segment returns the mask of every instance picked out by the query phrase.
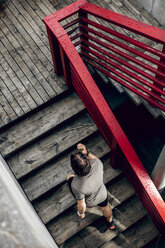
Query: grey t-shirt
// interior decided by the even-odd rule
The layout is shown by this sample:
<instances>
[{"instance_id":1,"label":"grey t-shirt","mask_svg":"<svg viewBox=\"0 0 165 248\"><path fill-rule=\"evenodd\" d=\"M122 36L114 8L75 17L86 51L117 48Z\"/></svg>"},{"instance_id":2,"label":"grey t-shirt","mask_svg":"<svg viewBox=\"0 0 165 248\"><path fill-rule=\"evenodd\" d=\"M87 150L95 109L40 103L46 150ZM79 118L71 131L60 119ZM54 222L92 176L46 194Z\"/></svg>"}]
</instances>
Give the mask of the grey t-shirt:
<instances>
[{"instance_id":1,"label":"grey t-shirt","mask_svg":"<svg viewBox=\"0 0 165 248\"><path fill-rule=\"evenodd\" d=\"M87 207L92 207L97 205L106 199L107 195L107 191L105 186L103 182L103 166L102 162L98 159L93 159L89 162L91 162L91 169L88 175L80 177L81 176L75 176L71 184L72 191L78 201L84 198L85 196L85 201L87 205Z\"/></svg>"}]
</instances>

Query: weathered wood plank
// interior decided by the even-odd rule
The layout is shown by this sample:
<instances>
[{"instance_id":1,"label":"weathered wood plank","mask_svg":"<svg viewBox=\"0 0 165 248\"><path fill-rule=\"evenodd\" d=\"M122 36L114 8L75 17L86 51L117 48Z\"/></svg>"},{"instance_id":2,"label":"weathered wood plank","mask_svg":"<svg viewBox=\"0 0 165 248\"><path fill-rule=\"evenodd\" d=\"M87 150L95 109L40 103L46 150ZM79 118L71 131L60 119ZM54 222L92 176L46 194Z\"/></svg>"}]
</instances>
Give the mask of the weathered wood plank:
<instances>
[{"instance_id":1,"label":"weathered wood plank","mask_svg":"<svg viewBox=\"0 0 165 248\"><path fill-rule=\"evenodd\" d=\"M57 217L56 219L49 224L47 226L53 237L56 241L58 245L63 243L64 242L72 236L93 222L97 219L102 215L101 210L96 207L94 208L88 208L86 212L86 218L82 219L78 217L76 212L76 208L73 208L73 210L66 214L62 216ZM112 207L119 205L122 201L126 200L126 199L134 194L134 190L133 189L125 178L124 178L119 181L111 185L110 190L110 196L112 196L111 200L115 199L112 204ZM109 187L108 190L109 192Z\"/></svg>"},{"instance_id":2,"label":"weathered wood plank","mask_svg":"<svg viewBox=\"0 0 165 248\"><path fill-rule=\"evenodd\" d=\"M96 0L97 1L97 5L98 5L104 8L108 9L117 13L122 14L121 10L119 9L121 8L119 8L113 4L111 0L110 2L109 0L108 5L106 1L102 1ZM127 35L130 35L130 33L133 34L127 30L121 28L115 25L112 25L116 31Z\"/></svg>"},{"instance_id":3,"label":"weathered wood plank","mask_svg":"<svg viewBox=\"0 0 165 248\"><path fill-rule=\"evenodd\" d=\"M44 4L50 12L51 14L57 11L56 4L57 6L57 0L56 1L42 0L41 0L42 4Z\"/></svg>"},{"instance_id":4,"label":"weathered wood plank","mask_svg":"<svg viewBox=\"0 0 165 248\"><path fill-rule=\"evenodd\" d=\"M38 8L42 9L43 13L44 11L45 16L47 16L51 14L51 12L47 7L42 1L36 1L36 4L40 7Z\"/></svg>"},{"instance_id":5,"label":"weathered wood plank","mask_svg":"<svg viewBox=\"0 0 165 248\"><path fill-rule=\"evenodd\" d=\"M13 31L17 34L18 33L23 37L20 39L24 40L25 44L27 43L28 45L28 47L30 47L39 59L40 60L42 61L47 69L51 69L52 68L52 64L50 50L49 52L46 57L41 50L38 43L37 43L32 39L31 34L26 30L26 26L20 24L24 21L21 19L23 18L19 19L19 15L18 14L18 18L13 14L12 9L7 6L6 7L5 11L6 13L5 19L4 17L3 20L9 19L15 28L15 31ZM27 46L26 44L25 46ZM45 64L44 62L45 60ZM45 31L46 33L46 30Z\"/></svg>"},{"instance_id":6,"label":"weathered wood plank","mask_svg":"<svg viewBox=\"0 0 165 248\"><path fill-rule=\"evenodd\" d=\"M20 48L18 51L19 53L23 53L23 57L25 55L29 57L28 59L29 63L28 62L26 63L30 65L30 68L32 68L32 72L35 73L36 76L40 83L48 92L50 96L54 96L54 94L57 94L61 92L61 86L60 88L56 81L60 79L57 78L57 76L53 78L50 72L53 70L53 65L49 63L48 62L48 58L47 58L40 53L38 53L36 49L34 51L33 46L30 46L24 36L22 36L20 32L18 32L17 28L9 19L5 18L5 23L8 27L15 38L18 41L22 48L22 51ZM46 31L45 29L44 32L41 32L41 35L45 35ZM43 24L42 20L39 21L41 22L43 26ZM47 47L49 48L49 46L47 43ZM37 73L39 69L40 73ZM33 69L36 67L36 70ZM34 17L35 19L35 14Z\"/></svg>"},{"instance_id":7,"label":"weathered wood plank","mask_svg":"<svg viewBox=\"0 0 165 248\"><path fill-rule=\"evenodd\" d=\"M139 15L139 14L134 7L130 4L129 3L127 0L122 2L120 0L116 1L112 0L114 4L118 11L121 11L121 15L122 14L129 17L140 21L149 24L148 20L146 20L143 16ZM104 0L107 2L108 2L108 0Z\"/></svg>"},{"instance_id":8,"label":"weathered wood plank","mask_svg":"<svg viewBox=\"0 0 165 248\"><path fill-rule=\"evenodd\" d=\"M129 11L135 16L136 19L140 21L148 24L150 24L152 23L148 21L141 13L138 9L134 7L134 5L127 0L123 0L125 1L122 3L125 10L127 9Z\"/></svg>"},{"instance_id":9,"label":"weathered wood plank","mask_svg":"<svg viewBox=\"0 0 165 248\"><path fill-rule=\"evenodd\" d=\"M34 206L39 215L44 223L46 224L51 220L70 207L74 204L75 204L75 200L71 194L68 187L67 183L66 183L56 190L50 195L48 197L44 197L44 199L35 203ZM104 166L104 181L105 183L109 182L116 177L122 173L123 172L119 169L115 170L110 167L109 162L109 158L105 158L107 159L103 160ZM69 167L68 170L64 173L63 178L65 175L65 179L68 171L68 173L73 173Z\"/></svg>"},{"instance_id":10,"label":"weathered wood plank","mask_svg":"<svg viewBox=\"0 0 165 248\"><path fill-rule=\"evenodd\" d=\"M7 101L13 109L16 115L16 118L24 114L23 110L20 107L17 101L16 102L16 97L14 96L13 95L11 91L7 88L4 82L3 83L1 87L1 91L3 95L7 100Z\"/></svg>"},{"instance_id":11,"label":"weathered wood plank","mask_svg":"<svg viewBox=\"0 0 165 248\"><path fill-rule=\"evenodd\" d=\"M0 118L0 127L4 126L4 123L1 117ZM1 113L1 109L0 112L0 116L2 116Z\"/></svg>"},{"instance_id":12,"label":"weathered wood plank","mask_svg":"<svg viewBox=\"0 0 165 248\"><path fill-rule=\"evenodd\" d=\"M33 200L56 186L61 183L65 181L66 181L66 175L73 172L70 165L70 155L73 150L72 150L61 158L60 158L49 165L48 165L40 170L40 171L26 179L21 184L28 196L29 196L30 200ZM91 151L98 156L101 157L107 153L108 151L109 153L109 148L99 133L94 135L96 136L95 137L91 139L91 138L85 143L89 149Z\"/></svg>"},{"instance_id":13,"label":"weathered wood plank","mask_svg":"<svg viewBox=\"0 0 165 248\"><path fill-rule=\"evenodd\" d=\"M24 112L20 106L18 100L17 102L17 98L13 95L13 91L10 87L10 85L6 85L5 80L4 82L3 71L1 65L0 66L0 72L2 69L2 73L0 77L1 79L1 91L4 96L8 101L13 108L17 116L19 116L23 114L24 114Z\"/></svg>"},{"instance_id":14,"label":"weathered wood plank","mask_svg":"<svg viewBox=\"0 0 165 248\"><path fill-rule=\"evenodd\" d=\"M29 25L22 17L20 13L20 16L18 10L15 15L12 12L12 8L10 7L11 8L6 8L6 12L7 16L12 23L15 28L15 31L18 36L19 33L22 37L21 40L25 42L25 46L32 49L37 58L42 62L47 69L51 70L52 68L52 64L50 51L47 52L46 55L42 52L42 47L44 47L42 43L37 40L38 41L33 40L33 38L32 31L34 34L34 31L30 30L30 31L28 30L29 26ZM47 49L49 49L49 46L47 46Z\"/></svg>"},{"instance_id":15,"label":"weathered wood plank","mask_svg":"<svg viewBox=\"0 0 165 248\"><path fill-rule=\"evenodd\" d=\"M3 107L1 102L0 104L0 114L2 122L1 120L2 125L1 123L2 127L3 125L4 123L4 125L7 124L10 120L4 108Z\"/></svg>"},{"instance_id":16,"label":"weathered wood plank","mask_svg":"<svg viewBox=\"0 0 165 248\"><path fill-rule=\"evenodd\" d=\"M22 95L19 91L15 84L14 85L13 79L12 81L6 72L6 71L3 66L3 69L1 65L0 66L0 72L4 85L6 85L20 106L23 112L24 113L25 113L30 110L30 108L26 102ZM1 55L0 57L1 59Z\"/></svg>"},{"instance_id":17,"label":"weathered wood plank","mask_svg":"<svg viewBox=\"0 0 165 248\"><path fill-rule=\"evenodd\" d=\"M133 243L129 243L125 238L121 232L119 235L109 242L108 241L108 245L106 244L100 247L104 248L102 247L106 248L104 247L109 248L137 248L137 246L132 244Z\"/></svg>"},{"instance_id":18,"label":"weathered wood plank","mask_svg":"<svg viewBox=\"0 0 165 248\"><path fill-rule=\"evenodd\" d=\"M38 27L40 30L42 36L46 36L47 38L46 32L45 25L43 21L42 21L45 15L44 14L41 18L39 14L38 16L38 11L37 11L38 9L36 3L37 2L31 1L22 0L20 3L22 6L35 22L38 26ZM46 40L45 38L45 45L48 45L48 39ZM56 10L57 9L54 9L54 13Z\"/></svg>"},{"instance_id":19,"label":"weathered wood plank","mask_svg":"<svg viewBox=\"0 0 165 248\"><path fill-rule=\"evenodd\" d=\"M11 103L7 100L9 99L6 99L1 90L0 95L0 100L2 105L6 112L8 116L10 121L15 119L16 117L17 119L17 116L14 110L10 104Z\"/></svg>"},{"instance_id":20,"label":"weathered wood plank","mask_svg":"<svg viewBox=\"0 0 165 248\"><path fill-rule=\"evenodd\" d=\"M137 10L135 11L138 11L140 15L141 15L147 20L148 20L149 23L154 26L159 26L159 23L155 20L157 19L155 19L144 9L140 3L135 0L126 0L134 7L131 7L132 10L132 8Z\"/></svg>"},{"instance_id":21,"label":"weathered wood plank","mask_svg":"<svg viewBox=\"0 0 165 248\"><path fill-rule=\"evenodd\" d=\"M108 247L112 247L115 248L110 244L115 244L114 240L117 235L117 238L121 237L121 233L143 217L146 213L146 211L136 195L134 195L130 199L113 209L113 211L114 221L116 226L116 230L114 231L108 231L102 220L96 222L82 230L82 231L75 235L64 243L63 247L67 248L68 247L76 248L77 243L78 239L79 241L82 246L82 248L89 247L89 248L96 247L102 247L102 245L108 242ZM128 247L131 248L134 246L124 246L126 248Z\"/></svg>"},{"instance_id":22,"label":"weathered wood plank","mask_svg":"<svg viewBox=\"0 0 165 248\"><path fill-rule=\"evenodd\" d=\"M28 55L30 55L31 60L36 64L42 73L46 80L54 90L56 93L60 93L63 89L63 87L59 85L56 81L59 81L59 79L55 74L53 78L51 73L50 74L53 69L53 64L52 64L50 51L47 37L46 30L45 26L42 20L41 18L40 23L41 27L42 26L44 25L44 32L40 32L41 34L41 39L43 35L44 36L46 40L46 46L49 51L49 52L46 57L40 49L39 44L40 43L36 43L31 37L31 33L29 34L25 28L24 26L20 25L19 20L19 15L18 17L18 21L15 17L9 9L7 13L12 22L12 26L14 30L13 33L18 37L17 40L21 41L25 45L22 45ZM33 14L34 18L35 20L35 14L34 16ZM36 16L38 15L35 12ZM31 13L30 9L29 12Z\"/></svg>"},{"instance_id":23,"label":"weathered wood plank","mask_svg":"<svg viewBox=\"0 0 165 248\"><path fill-rule=\"evenodd\" d=\"M23 122L19 123L1 134L0 135L0 149L3 156L5 156L13 152L31 141L35 140L39 136L55 127L72 116L80 112L85 108L79 97L75 93L71 93L64 98L57 101L53 104L36 113L23 121ZM36 125L37 122L37 127Z\"/></svg>"},{"instance_id":24,"label":"weathered wood plank","mask_svg":"<svg viewBox=\"0 0 165 248\"><path fill-rule=\"evenodd\" d=\"M12 81L19 91L20 93L26 101L27 105L28 103L29 109L35 108L37 105L34 101L32 97L31 96L28 91L28 88L25 83L25 86L24 83L25 81L18 78L16 72L18 71L14 71L12 67L12 64L7 62L4 56L5 55L0 54L0 58L2 63L3 72L4 70L6 73Z\"/></svg>"},{"instance_id":25,"label":"weathered wood plank","mask_svg":"<svg viewBox=\"0 0 165 248\"><path fill-rule=\"evenodd\" d=\"M17 178L19 178L25 175L31 171L39 167L64 151L81 140L85 138L97 130L97 128L88 114L84 114L84 115L71 122L66 126L59 129L49 136L25 149L19 153L7 160L10 167L14 173Z\"/></svg>"},{"instance_id":26,"label":"weathered wood plank","mask_svg":"<svg viewBox=\"0 0 165 248\"><path fill-rule=\"evenodd\" d=\"M49 48L45 46L42 41L38 36L33 28L30 24L31 23L28 23L17 7L17 4L14 5L14 2L10 2L10 5L9 3L8 8L10 8L14 15L19 21L24 28L25 28L26 32L30 35L33 40L37 45L46 57L47 57L48 53L49 55L50 53L48 49ZM51 57L50 57L47 59L51 61Z\"/></svg>"},{"instance_id":27,"label":"weathered wood plank","mask_svg":"<svg viewBox=\"0 0 165 248\"><path fill-rule=\"evenodd\" d=\"M6 38L6 34L4 32L3 35L3 39L1 39L2 43L1 48L1 52L3 52L6 54L7 50L16 64L17 62L18 69L20 72L20 74L23 74L29 81L29 92L38 103L39 104L43 103L43 101L50 99L49 95L47 93L43 88L38 79L33 72L34 71L36 70L36 67L31 65L32 66L30 69L26 63L26 57L28 58L27 54L23 52L24 58L24 60L22 56L21 57L21 53L22 47L21 50L19 45L17 49L15 49L10 41ZM9 59L9 57L6 58Z\"/></svg>"},{"instance_id":28,"label":"weathered wood plank","mask_svg":"<svg viewBox=\"0 0 165 248\"><path fill-rule=\"evenodd\" d=\"M135 225L134 225L127 230L123 232L123 237L129 244L130 242L130 247L134 247L134 246L139 248L142 247L152 240L152 239L158 235L158 231L149 217L150 216L146 216L145 218ZM109 243L108 243L100 247L103 248L108 248L113 246L109 246Z\"/></svg>"},{"instance_id":29,"label":"weathered wood plank","mask_svg":"<svg viewBox=\"0 0 165 248\"><path fill-rule=\"evenodd\" d=\"M11 55L5 47L5 43L3 40L3 44L0 40L0 46L2 50L7 61L12 68L14 72L15 72L17 76L23 83L25 87L31 96L32 102L31 100L31 104L34 104L34 106L37 106L37 104L42 104L43 102L42 98L40 97L38 93L33 86L30 81L30 78L28 78L28 75L25 75L20 68L20 64L18 60L16 61ZM15 56L14 53L13 56ZM3 37L5 38L4 35Z\"/></svg>"},{"instance_id":30,"label":"weathered wood plank","mask_svg":"<svg viewBox=\"0 0 165 248\"><path fill-rule=\"evenodd\" d=\"M54 96L56 93L51 86L47 81L45 77L48 77L49 74L47 70L45 70L44 66L41 67L42 63L38 60L36 60L34 53L30 53L29 49L27 49L27 46L25 46L24 42L20 42L22 41L21 37L20 39L16 39L16 38L13 34L12 36L12 32L11 28L14 26L9 25L12 23L8 23L6 20L5 23L8 26L5 26L3 22L0 21L0 25L2 26L4 35L8 34L8 38L10 42L9 45L9 46L14 48L16 53L20 55L20 57L22 57L28 68L33 75L34 79L32 79L32 81L36 80L39 81L40 87L39 89L37 86L37 91L38 89L41 95L42 90L43 91L45 92L45 95L47 95L50 97ZM10 27L10 30L7 28ZM10 49L9 47L8 51ZM11 29L11 33L10 31Z\"/></svg>"},{"instance_id":31,"label":"weathered wood plank","mask_svg":"<svg viewBox=\"0 0 165 248\"><path fill-rule=\"evenodd\" d=\"M41 2L35 2L31 1L27 3L35 10L35 12L39 17L42 21L48 14L48 13L50 14L55 12L60 9L62 9L64 5L58 4L58 8L54 8L54 7L48 0L45 4L45 0L44 2L39 1ZM64 20L65 25L68 22ZM48 7L49 5L49 9Z\"/></svg>"},{"instance_id":32,"label":"weathered wood plank","mask_svg":"<svg viewBox=\"0 0 165 248\"><path fill-rule=\"evenodd\" d=\"M165 246L165 241L161 235L159 234L154 238L150 241L150 242L143 246L143 248L156 248L157 245L159 242L159 247L157 247L158 248L161 247L159 248L164 248Z\"/></svg>"},{"instance_id":33,"label":"weathered wood plank","mask_svg":"<svg viewBox=\"0 0 165 248\"><path fill-rule=\"evenodd\" d=\"M40 8L36 1L29 1L25 0L30 7L31 5L31 7L35 12L38 17L42 20L46 17L46 14L45 14L43 9ZM55 9L54 13L56 11Z\"/></svg>"},{"instance_id":34,"label":"weathered wood plank","mask_svg":"<svg viewBox=\"0 0 165 248\"><path fill-rule=\"evenodd\" d=\"M31 28L31 29L35 31L36 35L45 46L48 50L48 39L46 34L47 33L43 34L40 27L40 23L39 26L36 22L35 17L33 19L31 16L31 11L26 10L26 4L25 6L23 2L17 2L17 4L15 4L15 8L20 11L22 15ZM42 22L42 20L39 21ZM50 15L50 12L49 13Z\"/></svg>"}]
</instances>

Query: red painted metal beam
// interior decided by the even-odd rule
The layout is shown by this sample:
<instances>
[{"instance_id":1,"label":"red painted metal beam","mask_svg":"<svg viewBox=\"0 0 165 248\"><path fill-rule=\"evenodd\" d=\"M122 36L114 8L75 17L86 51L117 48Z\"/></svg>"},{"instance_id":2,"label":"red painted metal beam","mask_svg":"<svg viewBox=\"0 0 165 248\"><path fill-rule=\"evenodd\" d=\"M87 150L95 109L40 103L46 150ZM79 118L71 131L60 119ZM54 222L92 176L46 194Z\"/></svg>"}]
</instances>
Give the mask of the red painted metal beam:
<instances>
[{"instance_id":1,"label":"red painted metal beam","mask_svg":"<svg viewBox=\"0 0 165 248\"><path fill-rule=\"evenodd\" d=\"M82 29L83 27L85 31L87 31L104 39L110 43L112 43L119 47L120 47L146 60L154 64L158 65L163 68L165 69L165 64L160 62L160 61L154 58L153 58L150 56L139 51L134 48L131 47L116 40L94 30L90 28L83 25L82 24Z\"/></svg>"},{"instance_id":2,"label":"red painted metal beam","mask_svg":"<svg viewBox=\"0 0 165 248\"><path fill-rule=\"evenodd\" d=\"M86 3L80 7L81 11L83 11L97 17L107 21L121 27L122 28L124 28L130 31L138 34L143 36L160 43L163 44L165 43L165 31L163 30L141 22L128 17L114 12L95 5L90 3Z\"/></svg>"},{"instance_id":3,"label":"red painted metal beam","mask_svg":"<svg viewBox=\"0 0 165 248\"><path fill-rule=\"evenodd\" d=\"M89 12L93 14L96 10L96 16L101 14L101 18L104 19L108 18L109 21L129 30L134 30L136 34L141 31L141 35L144 31L144 36L149 37L151 36L153 40L159 40L163 43L165 39L163 41L162 35L165 32L160 32L156 36L156 28L152 29L150 33L151 26L145 24L141 24L127 17L124 19L121 15L108 11L106 16L106 10L102 11L102 8L95 6L97 8L91 7L92 5L87 3L83 5L82 4L86 1L81 0L52 15L44 19L46 26L47 24L48 31L52 32L59 43L61 54L60 60L62 61L65 78L68 83L72 82L73 85L103 135L108 145L113 149L114 141L117 143L125 158L124 160L123 167L129 179L134 186L142 201L157 227L164 236L165 234L165 204L152 181L148 175L137 155L131 145L112 112L86 67L71 41L66 32L61 26L58 21L62 20L79 11L79 7L85 13ZM144 27L142 32L139 27ZM112 21L109 20L112 15ZM78 44L81 43L81 38ZM51 43L53 40L51 37ZM56 56L54 56L55 60Z\"/></svg>"},{"instance_id":4,"label":"red painted metal beam","mask_svg":"<svg viewBox=\"0 0 165 248\"><path fill-rule=\"evenodd\" d=\"M103 73L110 77L120 84L127 88L131 91L134 92L134 93L139 95L153 105L156 106L164 111L165 111L165 107L161 105L150 97L146 95L142 92L140 92L136 89L131 86L117 77L112 74L108 71L97 65L90 61L85 58L83 60L95 67L95 68L99 70Z\"/></svg>"},{"instance_id":5,"label":"red painted metal beam","mask_svg":"<svg viewBox=\"0 0 165 248\"><path fill-rule=\"evenodd\" d=\"M146 89L143 85L147 86L152 89L154 89L154 92L158 93L162 95L165 95L165 92L159 88L150 83L142 78L123 67L118 64L113 62L107 58L99 54L93 50L89 48L83 46L85 50L99 58L99 60L94 57L83 51L81 53L92 59L98 63L102 66L113 72L115 74L122 78L127 82L133 85L149 95L151 95L161 102L165 104L165 100L157 95L153 95L150 90ZM130 76L131 77L128 77L121 73L116 70L117 69ZM131 78L133 78L142 84L139 84L132 80ZM114 69L108 65L110 65L116 68ZM101 61L107 62L106 64ZM112 58L113 60L113 57Z\"/></svg>"},{"instance_id":6,"label":"red painted metal beam","mask_svg":"<svg viewBox=\"0 0 165 248\"><path fill-rule=\"evenodd\" d=\"M151 72L159 75L165 78L165 73L161 71L159 71L151 66L135 58L130 56L129 54L125 53L114 47L102 41L101 41L90 35L87 36L87 37L91 40L104 47L108 49L109 50L110 50L123 57L124 58L125 58L129 61L131 61L136 64L140 65L141 67L147 69L145 70L151 71ZM84 35L85 37L86 35L85 33Z\"/></svg>"},{"instance_id":7,"label":"red painted metal beam","mask_svg":"<svg viewBox=\"0 0 165 248\"><path fill-rule=\"evenodd\" d=\"M108 52L105 50L97 46L90 42L86 42L88 41L82 39L83 43L89 47L91 47L103 54L107 55L110 58L129 68L133 71L138 73L138 74L143 76L149 79L153 82L153 81L157 83L157 84L161 86L165 86L164 83L154 77L148 73L147 73L141 69L140 69L137 67L120 58L109 52ZM164 91L159 92L162 93L164 96L165 92ZM158 88L158 92L160 89L161 88ZM85 50L85 45L84 48ZM152 85L153 87L153 84Z\"/></svg>"},{"instance_id":8,"label":"red painted metal beam","mask_svg":"<svg viewBox=\"0 0 165 248\"><path fill-rule=\"evenodd\" d=\"M78 18L64 25L63 28L65 29L69 28L74 25L78 23L79 23L80 19Z\"/></svg>"},{"instance_id":9,"label":"red painted metal beam","mask_svg":"<svg viewBox=\"0 0 165 248\"><path fill-rule=\"evenodd\" d=\"M75 2L74 3L63 8L64 9L59 10L56 12L44 18L44 22L46 23L52 19L55 21L61 21L69 17L79 11L80 6L81 6L87 2L86 0L79 0Z\"/></svg>"},{"instance_id":10,"label":"red painted metal beam","mask_svg":"<svg viewBox=\"0 0 165 248\"><path fill-rule=\"evenodd\" d=\"M84 18L82 18L82 20L83 22L91 25L112 35L117 37L125 41L129 42L129 43L141 48L145 51L147 51L160 57L160 56L165 58L165 53L154 48L149 46L149 45L143 43L139 41L133 39L127 36L116 31L109 28L105 27L102 25L88 19Z\"/></svg>"},{"instance_id":11,"label":"red painted metal beam","mask_svg":"<svg viewBox=\"0 0 165 248\"><path fill-rule=\"evenodd\" d=\"M79 83L73 81L73 85L95 122L98 127L101 131L105 139L110 146L109 139L112 140L112 134L117 142L126 159L126 164L133 173L134 182L132 182L136 189L138 187L138 193L143 203L153 219L159 230L165 235L165 204L152 181L148 175L141 162L136 154L127 138L105 100L93 79L88 71L81 58L75 49L68 36L63 36L59 38L59 42L64 51L66 55L70 60L71 66L76 73L79 79ZM143 196L147 197L146 199L150 204L146 203L145 199ZM153 211L154 211L156 215L156 220L154 216ZM153 208L152 212L150 207Z\"/></svg>"}]
</instances>

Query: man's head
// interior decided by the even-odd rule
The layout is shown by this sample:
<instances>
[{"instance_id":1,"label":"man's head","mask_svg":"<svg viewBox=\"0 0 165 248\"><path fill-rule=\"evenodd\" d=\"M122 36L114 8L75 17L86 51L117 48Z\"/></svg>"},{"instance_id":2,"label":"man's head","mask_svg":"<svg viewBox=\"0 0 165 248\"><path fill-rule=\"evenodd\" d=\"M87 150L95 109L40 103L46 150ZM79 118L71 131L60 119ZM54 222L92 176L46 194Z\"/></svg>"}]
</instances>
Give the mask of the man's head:
<instances>
[{"instance_id":1,"label":"man's head","mask_svg":"<svg viewBox=\"0 0 165 248\"><path fill-rule=\"evenodd\" d=\"M90 160L86 157L88 156L84 154L80 151L76 152L71 154L71 166L76 175L80 176L84 176L88 175L91 169L91 167Z\"/></svg>"}]
</instances>

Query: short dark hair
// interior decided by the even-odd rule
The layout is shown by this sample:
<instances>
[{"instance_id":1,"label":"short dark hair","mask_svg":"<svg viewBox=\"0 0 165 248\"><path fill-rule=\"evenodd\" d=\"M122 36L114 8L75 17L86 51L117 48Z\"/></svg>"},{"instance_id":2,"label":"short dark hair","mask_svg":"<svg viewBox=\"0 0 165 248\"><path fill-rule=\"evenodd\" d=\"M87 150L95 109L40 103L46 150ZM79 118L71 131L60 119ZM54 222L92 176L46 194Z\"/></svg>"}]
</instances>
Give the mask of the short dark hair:
<instances>
[{"instance_id":1,"label":"short dark hair","mask_svg":"<svg viewBox=\"0 0 165 248\"><path fill-rule=\"evenodd\" d=\"M86 157L88 156L84 154L80 151L78 151L76 152L71 154L71 166L76 175L80 176L84 176L88 175L91 169L91 165L90 160Z\"/></svg>"}]
</instances>

